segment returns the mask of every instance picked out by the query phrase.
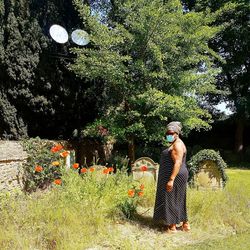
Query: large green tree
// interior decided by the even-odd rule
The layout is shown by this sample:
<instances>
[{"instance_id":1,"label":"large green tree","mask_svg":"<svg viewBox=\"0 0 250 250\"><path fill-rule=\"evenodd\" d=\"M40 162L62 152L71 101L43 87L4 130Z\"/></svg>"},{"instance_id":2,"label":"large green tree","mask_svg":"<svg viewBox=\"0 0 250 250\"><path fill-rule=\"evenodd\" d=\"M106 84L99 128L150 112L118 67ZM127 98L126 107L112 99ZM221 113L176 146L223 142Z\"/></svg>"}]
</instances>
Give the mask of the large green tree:
<instances>
[{"instance_id":1,"label":"large green tree","mask_svg":"<svg viewBox=\"0 0 250 250\"><path fill-rule=\"evenodd\" d=\"M214 82L217 72L213 67L215 52L208 47L208 41L218 32L219 28L208 25L213 21L213 16L209 17L202 13L193 13L183 14L183 7L178 0L163 1L157 0L150 0L98 1L93 4L85 4L79 0L74 0L86 30L90 33L91 43L86 47L72 50L77 56L75 63L71 65L71 69L79 76L85 79L100 81L100 86L103 90L102 99L102 107L99 111L99 119L92 125L101 124L108 127L111 133L117 137L127 140L129 144L129 156L133 162L134 156L134 145L135 139L151 142L161 140L166 122L177 119L182 122L187 133L193 129L208 129L211 117L207 111L200 108L198 103L199 97L206 93L215 91ZM91 129L87 128L83 131L86 136Z\"/></svg>"},{"instance_id":2,"label":"large green tree","mask_svg":"<svg viewBox=\"0 0 250 250\"><path fill-rule=\"evenodd\" d=\"M209 46L219 54L222 60L218 60L216 64L222 69L217 78L217 88L227 93L227 95L221 95L213 96L212 100L219 101L224 100L230 103L230 107L234 112L233 118L235 122L235 145L234 147L236 152L242 152L244 149L244 127L250 120L250 38L250 4L248 0L231 0L203 1L198 0L194 1L186 1L190 10L201 11L208 13L208 15L214 14L216 17L215 21L211 24L214 26L219 25L223 25L224 27L214 38L210 40Z\"/></svg>"}]
</instances>

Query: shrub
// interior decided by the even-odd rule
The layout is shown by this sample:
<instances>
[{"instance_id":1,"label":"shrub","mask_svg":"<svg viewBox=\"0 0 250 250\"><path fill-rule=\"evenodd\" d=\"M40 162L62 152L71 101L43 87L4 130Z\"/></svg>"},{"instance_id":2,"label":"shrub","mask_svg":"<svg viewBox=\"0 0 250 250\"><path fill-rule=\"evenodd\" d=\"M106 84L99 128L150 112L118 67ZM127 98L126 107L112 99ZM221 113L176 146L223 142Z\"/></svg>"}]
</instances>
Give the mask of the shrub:
<instances>
[{"instance_id":1,"label":"shrub","mask_svg":"<svg viewBox=\"0 0 250 250\"><path fill-rule=\"evenodd\" d=\"M209 160L214 161L216 164L221 175L223 183L223 185L224 187L228 178L225 172L225 168L228 166L226 164L220 155L219 152L209 149L205 149L198 152L198 153L191 157L191 158L187 163L187 165L189 169L189 183L192 184L194 175L199 172L201 166L203 161Z\"/></svg>"},{"instance_id":2,"label":"shrub","mask_svg":"<svg viewBox=\"0 0 250 250\"><path fill-rule=\"evenodd\" d=\"M131 160L127 157L129 156L124 156L118 153L114 153L116 154L113 154L110 158L108 162L108 165L111 165L117 167L115 168L121 170L125 171L129 171L129 160Z\"/></svg>"},{"instance_id":3,"label":"shrub","mask_svg":"<svg viewBox=\"0 0 250 250\"><path fill-rule=\"evenodd\" d=\"M42 189L46 188L51 185L51 183L55 181L55 184L60 184L60 180L63 167L64 169L65 162L64 158L67 156L68 152L63 150L62 144L56 144L50 141L42 140L38 137L30 139L23 141L23 146L28 155L27 161L24 165L24 191L28 192L35 191L39 188Z\"/></svg>"}]
</instances>

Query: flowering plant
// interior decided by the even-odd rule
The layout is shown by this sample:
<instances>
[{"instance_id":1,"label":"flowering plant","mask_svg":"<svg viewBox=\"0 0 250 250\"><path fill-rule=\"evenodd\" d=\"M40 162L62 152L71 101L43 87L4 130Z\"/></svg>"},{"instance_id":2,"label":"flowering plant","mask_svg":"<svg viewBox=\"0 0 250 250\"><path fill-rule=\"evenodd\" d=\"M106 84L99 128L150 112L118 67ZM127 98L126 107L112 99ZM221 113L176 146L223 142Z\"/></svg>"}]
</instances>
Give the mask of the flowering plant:
<instances>
[{"instance_id":1,"label":"flowering plant","mask_svg":"<svg viewBox=\"0 0 250 250\"><path fill-rule=\"evenodd\" d=\"M54 143L50 141L41 140L40 138L35 138L27 140L23 141L24 148L28 155L27 161L24 166L24 174L23 179L24 187L24 191L28 192L35 191L39 188L44 189L51 185L52 183L56 185L62 185L61 176L64 168L65 162L65 158L70 153L64 150L62 145L59 143Z\"/></svg>"},{"instance_id":2,"label":"flowering plant","mask_svg":"<svg viewBox=\"0 0 250 250\"><path fill-rule=\"evenodd\" d=\"M140 197L144 195L144 188L145 188L144 184L140 184L139 188L138 186L137 188L136 185L132 185L134 186L128 190L128 195L127 199L125 199L123 203L121 203L119 207L125 216L126 218L130 219L134 217L136 213L138 204Z\"/></svg>"}]
</instances>

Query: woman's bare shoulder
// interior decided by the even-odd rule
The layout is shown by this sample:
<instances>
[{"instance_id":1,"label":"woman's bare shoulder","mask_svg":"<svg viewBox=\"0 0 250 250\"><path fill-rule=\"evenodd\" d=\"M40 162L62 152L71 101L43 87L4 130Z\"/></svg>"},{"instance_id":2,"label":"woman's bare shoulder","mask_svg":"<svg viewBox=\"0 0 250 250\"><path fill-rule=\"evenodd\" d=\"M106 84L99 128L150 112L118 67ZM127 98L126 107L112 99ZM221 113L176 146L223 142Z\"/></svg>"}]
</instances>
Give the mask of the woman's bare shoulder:
<instances>
[{"instance_id":1,"label":"woman's bare shoulder","mask_svg":"<svg viewBox=\"0 0 250 250\"><path fill-rule=\"evenodd\" d=\"M182 140L180 138L177 140L176 141L173 145L172 144L173 150L182 151L184 153L186 153L186 147Z\"/></svg>"}]
</instances>

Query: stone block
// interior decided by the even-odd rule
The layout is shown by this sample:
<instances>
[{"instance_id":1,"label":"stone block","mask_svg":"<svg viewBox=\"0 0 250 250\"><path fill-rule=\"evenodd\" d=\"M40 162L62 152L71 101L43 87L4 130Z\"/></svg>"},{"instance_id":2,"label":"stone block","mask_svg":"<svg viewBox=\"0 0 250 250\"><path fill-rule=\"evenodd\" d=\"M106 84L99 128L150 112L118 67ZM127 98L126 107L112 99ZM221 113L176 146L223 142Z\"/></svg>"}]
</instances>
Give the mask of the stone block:
<instances>
[{"instance_id":1,"label":"stone block","mask_svg":"<svg viewBox=\"0 0 250 250\"><path fill-rule=\"evenodd\" d=\"M151 158L147 157L141 157L134 162L132 166L132 171L133 179L136 180L140 181L142 183L154 183L156 182L158 178L158 174L159 164L155 163Z\"/></svg>"},{"instance_id":2,"label":"stone block","mask_svg":"<svg viewBox=\"0 0 250 250\"><path fill-rule=\"evenodd\" d=\"M199 172L194 175L194 186L198 189L205 189L209 188L214 189L218 189L223 187L223 182L221 174L215 162L211 160L207 160L200 163L201 165L199 169Z\"/></svg>"},{"instance_id":3,"label":"stone block","mask_svg":"<svg viewBox=\"0 0 250 250\"><path fill-rule=\"evenodd\" d=\"M0 190L10 191L14 189L22 189L23 184L22 183L23 164L27 158L27 153L24 151L22 146L20 142L14 141L0 141Z\"/></svg>"}]
</instances>

